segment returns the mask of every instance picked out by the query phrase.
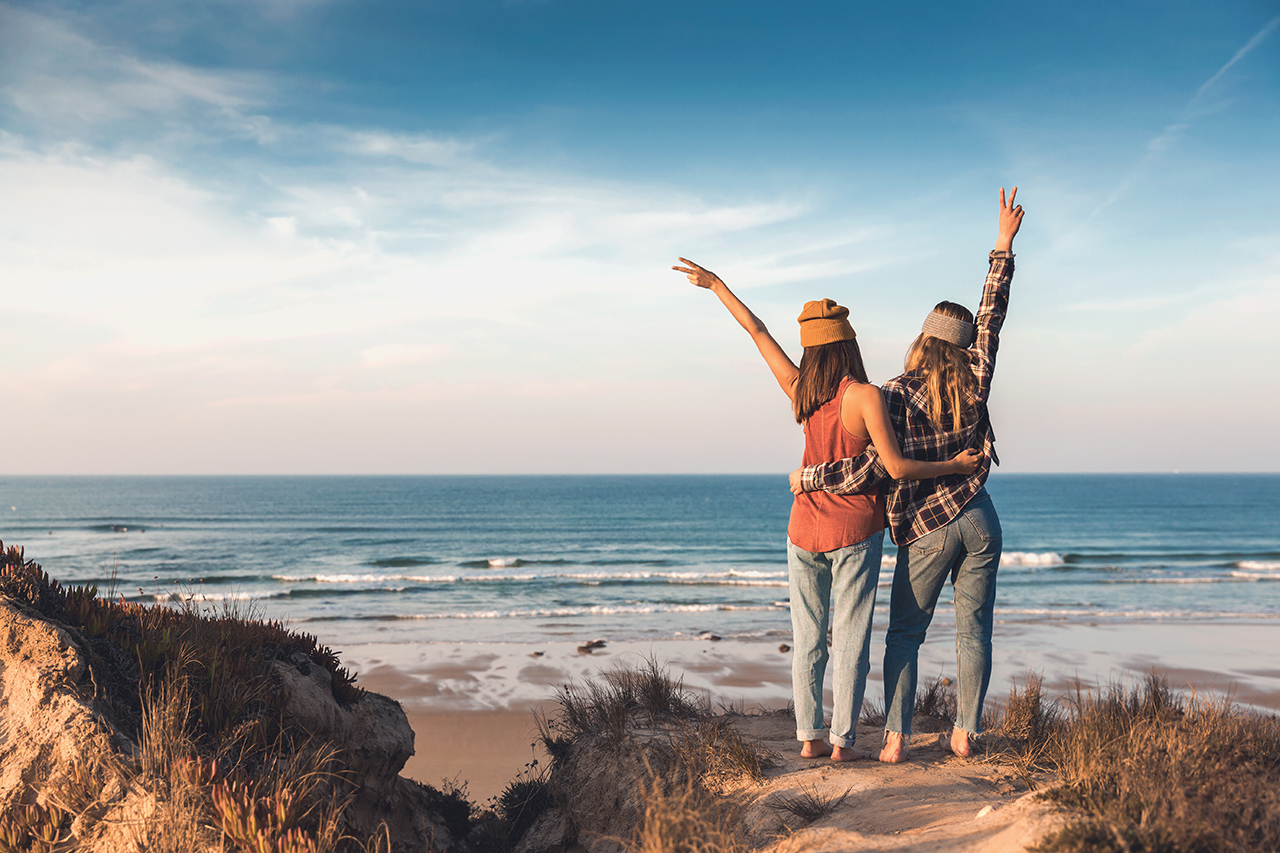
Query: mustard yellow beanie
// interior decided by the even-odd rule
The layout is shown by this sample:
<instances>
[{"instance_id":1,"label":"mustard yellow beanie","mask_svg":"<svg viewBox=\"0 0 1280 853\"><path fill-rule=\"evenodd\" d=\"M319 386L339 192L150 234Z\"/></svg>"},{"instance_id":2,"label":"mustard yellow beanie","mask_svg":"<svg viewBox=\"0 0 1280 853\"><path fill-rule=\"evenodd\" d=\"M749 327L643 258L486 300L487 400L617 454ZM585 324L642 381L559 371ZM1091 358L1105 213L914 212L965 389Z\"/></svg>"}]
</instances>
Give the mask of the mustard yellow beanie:
<instances>
[{"instance_id":1,"label":"mustard yellow beanie","mask_svg":"<svg viewBox=\"0 0 1280 853\"><path fill-rule=\"evenodd\" d=\"M801 330L800 334L802 346L807 348L856 338L856 333L847 319L849 310L828 298L817 301L806 302L798 320Z\"/></svg>"}]
</instances>

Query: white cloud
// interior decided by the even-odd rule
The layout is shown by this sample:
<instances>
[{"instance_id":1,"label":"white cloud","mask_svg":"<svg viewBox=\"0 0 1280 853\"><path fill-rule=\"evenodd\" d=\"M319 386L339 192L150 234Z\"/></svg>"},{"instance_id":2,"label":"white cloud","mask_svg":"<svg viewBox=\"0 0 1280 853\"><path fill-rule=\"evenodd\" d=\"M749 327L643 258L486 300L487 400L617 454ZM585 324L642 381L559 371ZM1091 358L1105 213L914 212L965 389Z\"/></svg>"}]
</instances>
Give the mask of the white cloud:
<instances>
[{"instance_id":1,"label":"white cloud","mask_svg":"<svg viewBox=\"0 0 1280 853\"><path fill-rule=\"evenodd\" d=\"M895 372L924 307L942 295L938 276L980 284L981 250L962 274L951 272L954 202L943 193L899 200L872 214L826 200L818 179L783 192L719 191L711 203L698 189L511 165L496 158L487 139L279 122L270 80L139 60L27 15L21 24L47 56L8 62L4 95L30 122L0 136L0 286L10 321L0 328L0 395L28 414L5 441L23 448L27 471L786 470L798 449L798 434L753 347L716 301L667 269L681 253L722 272L794 354L794 317L802 299L845 292L856 302L866 361L881 378ZM1244 361L1275 363L1275 267L1238 268L1244 245L1232 246L1215 277L1159 295L1114 291L1101 301L1074 276L1088 258L1066 272L1030 252L1021 261L998 393L1020 405L997 422L1014 469L1122 465L1114 424L1140 424L1148 411L1177 402L1180 376L1206 381ZM1029 242L1060 231L1085 203L1077 180L1033 193ZM1106 256L1106 276L1141 278L1145 258ZM120 121L135 142L104 141L97 125ZM228 142L237 156L192 159ZM1274 252L1274 241L1257 239L1249 252ZM1187 434L1170 429L1166 444L1175 447ZM1055 326L1069 310L1073 335ZM1109 323L1079 322L1090 311Z\"/></svg>"},{"instance_id":2,"label":"white cloud","mask_svg":"<svg viewBox=\"0 0 1280 853\"><path fill-rule=\"evenodd\" d=\"M98 44L54 21L10 6L0 7L0 66L5 78L0 94L34 123L44 126L60 126L72 121L92 125L119 121L140 116L171 117L181 110L220 115L253 136L266 134L266 118L252 114L252 108L261 104L264 83L257 75L234 72L212 72L173 63L145 60L115 48Z\"/></svg>"},{"instance_id":3,"label":"white cloud","mask_svg":"<svg viewBox=\"0 0 1280 853\"><path fill-rule=\"evenodd\" d=\"M24 110L47 98L54 106L27 130L0 135L0 274L7 311L24 319L1 330L0 391L59 430L15 436L32 471L146 470L254 470L335 470L333 448L360 430L335 413L372 406L381 420L416 418L443 443L459 438L451 419L432 418L422 407L523 400L517 410L494 409L507 429L518 429L531 406L537 408L546 440L565 447L540 456L526 447L517 467L583 448L574 431L546 420L595 396L651 419L654 401L669 397L684 360L652 352L654 329L696 341L697 316L674 314L667 300L688 298L682 278L666 270L677 252L700 245L732 259L743 286L849 269L839 247L888 235L860 224L816 223L808 199L783 198L704 203L696 194L655 185L504 166L486 159L483 141L324 127L293 127L264 118L260 142L272 155L207 180L184 159L188 143L240 139L266 96L243 78L144 62L92 44L43 20L26 17L22 26L52 49L38 67L13 77L3 93ZM92 124L125 119L147 153L119 153L65 122ZM364 470L394 470L412 457L412 471L441 466L399 444L359 457ZM278 155L284 139L309 141L306 164ZM293 429L315 440L281 445L266 437ZM609 366L625 358L635 375L619 375ZM276 462L262 462L266 445L281 449ZM419 446L424 434L410 431L400 439ZM314 450L311 462L296 461L303 445ZM103 441L119 451L103 457Z\"/></svg>"},{"instance_id":4,"label":"white cloud","mask_svg":"<svg viewBox=\"0 0 1280 853\"><path fill-rule=\"evenodd\" d=\"M475 144L454 139L433 137L422 135L410 135L360 131L350 135L349 150L363 155L389 157L412 163L436 166L446 166L457 163L462 157L473 152Z\"/></svg>"}]
</instances>

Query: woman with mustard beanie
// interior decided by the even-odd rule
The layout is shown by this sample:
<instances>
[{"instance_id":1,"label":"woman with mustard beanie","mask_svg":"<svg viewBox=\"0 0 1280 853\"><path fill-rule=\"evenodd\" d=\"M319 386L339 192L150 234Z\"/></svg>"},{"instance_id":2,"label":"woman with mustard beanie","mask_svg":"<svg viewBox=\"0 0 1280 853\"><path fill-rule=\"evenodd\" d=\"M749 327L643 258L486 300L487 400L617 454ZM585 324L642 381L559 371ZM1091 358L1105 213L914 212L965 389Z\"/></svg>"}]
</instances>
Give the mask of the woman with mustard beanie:
<instances>
[{"instance_id":1,"label":"woman with mustard beanie","mask_svg":"<svg viewBox=\"0 0 1280 853\"><path fill-rule=\"evenodd\" d=\"M793 690L797 732L802 757L850 761L863 756L853 750L869 664L869 636L880 568L885 521L884 497L877 495L834 495L818 491L795 496L791 512L787 545L791 612L794 639ZM686 274L692 284L712 291L750 335L791 404L794 417L805 430L804 466L856 456L873 444L893 477L924 479L975 470L979 456L968 450L945 462L919 462L902 457L879 389L868 382L848 310L829 299L807 302L798 318L803 354L798 368L760 321L714 273L684 258L672 269ZM830 730L824 726L823 686L828 658L833 658L833 707ZM826 640L829 625L833 636L829 653Z\"/></svg>"}]
</instances>

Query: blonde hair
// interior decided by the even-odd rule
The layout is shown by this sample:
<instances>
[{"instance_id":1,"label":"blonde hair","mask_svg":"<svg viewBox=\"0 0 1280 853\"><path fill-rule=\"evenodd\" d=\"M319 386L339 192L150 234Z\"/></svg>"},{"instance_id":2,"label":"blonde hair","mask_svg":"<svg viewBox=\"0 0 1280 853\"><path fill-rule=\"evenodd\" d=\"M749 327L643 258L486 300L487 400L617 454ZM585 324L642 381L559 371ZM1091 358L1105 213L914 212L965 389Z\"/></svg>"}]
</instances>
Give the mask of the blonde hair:
<instances>
[{"instance_id":1,"label":"blonde hair","mask_svg":"<svg viewBox=\"0 0 1280 853\"><path fill-rule=\"evenodd\" d=\"M849 376L862 383L867 383L867 376L856 340L849 339L804 348L793 393L793 410L797 423L803 424L817 409L834 398L844 377Z\"/></svg>"},{"instance_id":2,"label":"blonde hair","mask_svg":"<svg viewBox=\"0 0 1280 853\"><path fill-rule=\"evenodd\" d=\"M925 380L928 397L930 420L938 431L959 430L970 414L977 395L977 381L972 371L968 351L939 338L921 333L908 349L905 360L905 371L919 371ZM963 306L943 300L933 309L937 313L969 323L973 323L973 315Z\"/></svg>"}]
</instances>

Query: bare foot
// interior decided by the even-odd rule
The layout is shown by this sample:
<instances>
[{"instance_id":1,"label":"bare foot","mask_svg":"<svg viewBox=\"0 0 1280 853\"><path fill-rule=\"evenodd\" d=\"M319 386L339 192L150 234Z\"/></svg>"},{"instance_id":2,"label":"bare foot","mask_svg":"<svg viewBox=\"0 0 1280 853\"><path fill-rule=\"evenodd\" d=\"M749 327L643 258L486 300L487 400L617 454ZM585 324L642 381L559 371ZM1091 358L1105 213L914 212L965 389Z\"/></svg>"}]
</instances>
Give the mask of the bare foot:
<instances>
[{"instance_id":1,"label":"bare foot","mask_svg":"<svg viewBox=\"0 0 1280 853\"><path fill-rule=\"evenodd\" d=\"M958 727L953 727L950 742L951 751L956 755L962 757L970 757L972 754L972 747L969 733Z\"/></svg>"},{"instance_id":2,"label":"bare foot","mask_svg":"<svg viewBox=\"0 0 1280 853\"><path fill-rule=\"evenodd\" d=\"M804 742L801 752L801 758L821 758L832 754L832 747L823 740L810 740Z\"/></svg>"},{"instance_id":3,"label":"bare foot","mask_svg":"<svg viewBox=\"0 0 1280 853\"><path fill-rule=\"evenodd\" d=\"M831 753L831 760L834 762L849 762L863 759L867 757L865 753L850 747L833 746Z\"/></svg>"},{"instance_id":4,"label":"bare foot","mask_svg":"<svg viewBox=\"0 0 1280 853\"><path fill-rule=\"evenodd\" d=\"M879 755L879 761L889 763L900 763L905 760L907 753L907 739L902 733L886 731L886 736L885 744Z\"/></svg>"}]
</instances>

